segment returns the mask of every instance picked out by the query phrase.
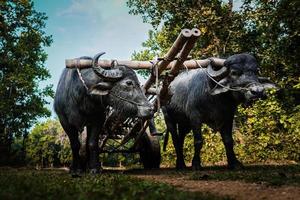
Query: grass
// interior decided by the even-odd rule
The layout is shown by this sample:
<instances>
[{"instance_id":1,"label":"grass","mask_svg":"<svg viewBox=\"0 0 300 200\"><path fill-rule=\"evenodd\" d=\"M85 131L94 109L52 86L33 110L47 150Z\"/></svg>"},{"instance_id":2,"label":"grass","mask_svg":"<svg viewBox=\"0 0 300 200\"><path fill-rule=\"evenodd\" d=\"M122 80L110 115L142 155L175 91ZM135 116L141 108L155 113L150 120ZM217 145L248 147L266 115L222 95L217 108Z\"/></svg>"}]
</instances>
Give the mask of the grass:
<instances>
[{"instance_id":1,"label":"grass","mask_svg":"<svg viewBox=\"0 0 300 200\"><path fill-rule=\"evenodd\" d=\"M300 186L300 165L256 165L254 166L247 166L242 170L233 171L225 170L221 168L208 168L202 171L196 172L191 173L189 177L192 180L223 180L221 181L231 180L236 181L236 180L255 183L262 184L266 184L272 186L280 186L285 185Z\"/></svg>"},{"instance_id":2,"label":"grass","mask_svg":"<svg viewBox=\"0 0 300 200\"><path fill-rule=\"evenodd\" d=\"M79 178L72 178L66 171L58 170L43 170L39 171L35 170L24 169L2 168L0 171L0 199L10 200L11 199L66 199L104 199L115 200L156 199L198 199L196 200L205 199L229 199L213 196L215 195L204 193L195 193L180 191L173 187L165 184L154 183L133 178L126 174L114 173L105 173L97 176L85 175Z\"/></svg>"}]
</instances>

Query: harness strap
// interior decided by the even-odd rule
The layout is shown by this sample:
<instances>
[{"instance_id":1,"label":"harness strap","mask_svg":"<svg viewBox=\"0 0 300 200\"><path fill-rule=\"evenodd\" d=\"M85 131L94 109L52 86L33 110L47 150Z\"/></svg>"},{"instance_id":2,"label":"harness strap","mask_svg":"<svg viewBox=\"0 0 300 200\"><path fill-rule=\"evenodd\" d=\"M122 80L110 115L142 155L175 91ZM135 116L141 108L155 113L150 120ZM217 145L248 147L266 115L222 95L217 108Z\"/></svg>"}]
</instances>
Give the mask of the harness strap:
<instances>
[{"instance_id":1,"label":"harness strap","mask_svg":"<svg viewBox=\"0 0 300 200\"><path fill-rule=\"evenodd\" d=\"M126 102L128 102L135 105L140 106L147 106L144 104L138 103L129 99L127 99L116 94L112 92L110 92L109 95L111 95L117 98Z\"/></svg>"},{"instance_id":2,"label":"harness strap","mask_svg":"<svg viewBox=\"0 0 300 200\"><path fill-rule=\"evenodd\" d=\"M79 78L81 81L83 85L86 89L88 92L89 89L86 84L83 78L79 68L76 68Z\"/></svg>"}]
</instances>

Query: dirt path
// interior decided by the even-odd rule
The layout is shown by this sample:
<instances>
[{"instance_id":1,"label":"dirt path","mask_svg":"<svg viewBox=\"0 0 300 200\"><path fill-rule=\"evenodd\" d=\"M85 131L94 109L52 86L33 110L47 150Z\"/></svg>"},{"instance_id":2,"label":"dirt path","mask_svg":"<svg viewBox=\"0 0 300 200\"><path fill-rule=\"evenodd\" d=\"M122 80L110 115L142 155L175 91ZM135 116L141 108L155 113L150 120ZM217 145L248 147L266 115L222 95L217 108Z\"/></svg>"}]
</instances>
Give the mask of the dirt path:
<instances>
[{"instance_id":1,"label":"dirt path","mask_svg":"<svg viewBox=\"0 0 300 200\"><path fill-rule=\"evenodd\" d=\"M153 181L154 182L170 184L181 190L195 192L210 193L222 197L228 197L240 200L257 200L261 199L268 200L300 200L300 171L298 165L289 165L283 166L275 165L258 165L256 166L247 166L246 169L239 171L229 171L225 168L220 167L210 168L206 168L199 172L194 172L190 170L180 171L170 168L164 168L157 170L128 170L123 172L136 178Z\"/></svg>"},{"instance_id":2,"label":"dirt path","mask_svg":"<svg viewBox=\"0 0 300 200\"><path fill-rule=\"evenodd\" d=\"M132 175L138 178L143 179L150 180L156 182L161 182L169 184L174 186L180 189L189 191L194 192L207 192L221 196L227 196L231 197L235 199L243 199L247 200L266 199L274 200L276 199L280 200L293 199L300 199L300 188L292 186L273 187L267 186L263 184L250 183L246 183L241 181L218 181L190 180L185 176L180 176L158 175Z\"/></svg>"}]
</instances>

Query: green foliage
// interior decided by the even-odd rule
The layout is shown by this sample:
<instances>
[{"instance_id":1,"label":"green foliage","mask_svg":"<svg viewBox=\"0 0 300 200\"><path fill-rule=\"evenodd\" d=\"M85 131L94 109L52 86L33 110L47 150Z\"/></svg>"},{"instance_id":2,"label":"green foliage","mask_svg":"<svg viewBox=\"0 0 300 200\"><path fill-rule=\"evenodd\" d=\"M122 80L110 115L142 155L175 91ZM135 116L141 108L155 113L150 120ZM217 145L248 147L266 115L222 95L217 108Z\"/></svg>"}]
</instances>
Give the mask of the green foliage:
<instances>
[{"instance_id":1,"label":"green foliage","mask_svg":"<svg viewBox=\"0 0 300 200\"><path fill-rule=\"evenodd\" d=\"M99 176L95 176L87 175L80 178L71 178L71 176L64 171L57 171L53 170L49 171L21 170L5 169L1 169L0 174L0 198L3 199L82 199L97 199L120 200L133 200L146 199L144 200L169 199L192 199L205 199L209 200L216 199L229 199L224 197L217 197L208 193L193 193L175 189L174 187L161 183L154 183L133 178L127 175L114 173L103 174Z\"/></svg>"},{"instance_id":2,"label":"green foliage","mask_svg":"<svg viewBox=\"0 0 300 200\"><path fill-rule=\"evenodd\" d=\"M149 60L149 61L153 60L154 56L155 57L154 53L151 53L149 49L148 51L146 48L146 50L139 52L134 52L132 56L132 60L141 61ZM137 70L137 73L144 77L145 78L150 75L150 74L149 70Z\"/></svg>"},{"instance_id":3,"label":"green foliage","mask_svg":"<svg viewBox=\"0 0 300 200\"><path fill-rule=\"evenodd\" d=\"M148 34L149 35L149 39L146 41L142 43L142 47L146 48L145 49L139 52L134 52L131 57L132 60L143 61L154 61L155 57L159 56L159 47L160 46L156 45L156 41L158 41L158 37L159 38L157 33L151 30L150 30ZM150 71L148 70L138 70L137 72L145 78L149 76L150 75Z\"/></svg>"},{"instance_id":4,"label":"green foliage","mask_svg":"<svg viewBox=\"0 0 300 200\"><path fill-rule=\"evenodd\" d=\"M65 165L70 163L71 159L71 151L69 141L65 133L57 120L49 120L45 122L37 125L36 125L31 132L28 137L27 146L26 151L27 149L27 158L31 164L34 164L40 167L58 166L63 164Z\"/></svg>"},{"instance_id":5,"label":"green foliage","mask_svg":"<svg viewBox=\"0 0 300 200\"><path fill-rule=\"evenodd\" d=\"M248 0L244 1L242 8L238 10L232 10L230 1L226 2L220 0L210 1L200 1L178 0L174 1L138 0L128 0L127 4L131 9L130 13L142 16L145 22L151 23L155 29L149 32L149 39L142 45L152 53L162 56L170 47L175 40L178 34L182 28L191 28L196 27L201 31L201 35L191 55L193 57L197 58L213 56L228 56L235 53L246 52L252 52L261 62L261 70L263 74L269 76L278 83L285 85L288 83L292 84L299 83L298 79L300 74L299 63L299 47L300 37L298 29L300 21L298 16L300 2L296 0L264 1L260 0Z\"/></svg>"},{"instance_id":6,"label":"green foliage","mask_svg":"<svg viewBox=\"0 0 300 200\"><path fill-rule=\"evenodd\" d=\"M258 161L270 159L279 160L289 159L290 160L300 161L300 122L299 124L300 117L299 106L295 107L291 112L284 111L282 103L276 99L275 91L270 91L269 98L266 100L260 100L254 103L253 108L239 108L239 114L236 120L239 130L236 130L242 133L242 144L239 144L243 147L241 153L246 156L242 159L250 161Z\"/></svg>"},{"instance_id":7,"label":"green foliage","mask_svg":"<svg viewBox=\"0 0 300 200\"><path fill-rule=\"evenodd\" d=\"M33 8L33 3L29 0L19 1L8 0L0 2L0 111L0 150L9 154L9 149L15 137L28 135L28 130L36 121L38 117L50 116L50 111L43 106L47 103L45 98L53 95L52 86L47 86L43 88L38 87L40 82L50 77L49 71L45 68L44 63L47 57L47 55L43 49L51 44L51 37L46 35L44 31L46 17L44 13L36 12Z\"/></svg>"},{"instance_id":8,"label":"green foliage","mask_svg":"<svg viewBox=\"0 0 300 200\"><path fill-rule=\"evenodd\" d=\"M191 28L196 27L200 30L202 34L192 56L201 57L223 55L227 55L233 52L238 52L239 50L236 44L235 37L235 30L241 30L242 22L241 20L236 20L238 16L238 13L232 12L229 4L225 4L222 0L208 1L192 1L186 0L164 1L148 0L150 1L140 0L128 0L127 4L131 9L130 13L136 15L138 14L142 16L145 22L151 23L155 29L162 26L162 30L158 30L156 34L161 32L165 32L163 41L165 41L163 44L157 41L149 42L154 46L162 52L170 48L170 44L174 42L181 28Z\"/></svg>"}]
</instances>

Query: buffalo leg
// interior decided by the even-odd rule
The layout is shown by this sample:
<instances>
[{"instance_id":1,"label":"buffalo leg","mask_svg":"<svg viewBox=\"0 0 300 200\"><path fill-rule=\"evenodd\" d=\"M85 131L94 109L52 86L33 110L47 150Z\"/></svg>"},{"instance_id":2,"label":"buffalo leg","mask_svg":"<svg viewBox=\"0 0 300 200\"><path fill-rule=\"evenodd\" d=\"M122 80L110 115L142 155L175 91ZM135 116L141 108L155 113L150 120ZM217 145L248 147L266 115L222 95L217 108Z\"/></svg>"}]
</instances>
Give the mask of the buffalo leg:
<instances>
[{"instance_id":1,"label":"buffalo leg","mask_svg":"<svg viewBox=\"0 0 300 200\"><path fill-rule=\"evenodd\" d=\"M238 169L243 167L243 165L238 161L234 152L233 147L234 143L232 135L232 122L230 123L225 123L225 124L221 130L221 134L222 140L224 144L226 152L227 159L228 161L228 165L229 169Z\"/></svg>"},{"instance_id":2,"label":"buffalo leg","mask_svg":"<svg viewBox=\"0 0 300 200\"><path fill-rule=\"evenodd\" d=\"M149 130L151 134L157 134L157 130L155 124L154 118L153 117L150 121L149 126Z\"/></svg>"},{"instance_id":3,"label":"buffalo leg","mask_svg":"<svg viewBox=\"0 0 300 200\"><path fill-rule=\"evenodd\" d=\"M99 160L99 147L98 143L99 139L99 132L101 129L101 125L99 128L99 125L90 125L88 126L87 127L87 135L88 135L87 139L88 156L90 156L86 159L88 159L88 165L91 173L94 174L98 173L100 172L100 168L101 166Z\"/></svg>"},{"instance_id":4,"label":"buffalo leg","mask_svg":"<svg viewBox=\"0 0 300 200\"><path fill-rule=\"evenodd\" d=\"M169 114L167 109L163 107L162 110L164 114L164 117L168 132L170 132L172 137L172 139L176 154L176 168L178 169L182 169L186 168L185 161L184 163L183 148L183 142L184 136L182 139L180 135L178 135L177 128L177 124L175 120Z\"/></svg>"},{"instance_id":5,"label":"buffalo leg","mask_svg":"<svg viewBox=\"0 0 300 200\"><path fill-rule=\"evenodd\" d=\"M203 144L203 139L201 131L201 125L200 127L198 123L198 126L194 126L193 130L194 142L194 156L192 162L192 166L193 170L200 170L201 168L201 163L200 152L202 148Z\"/></svg>"},{"instance_id":6,"label":"buffalo leg","mask_svg":"<svg viewBox=\"0 0 300 200\"><path fill-rule=\"evenodd\" d=\"M177 166L178 164L177 168L179 169L183 169L186 168L185 162L184 159L183 149L185 136L186 136L187 132L179 127L178 128L178 139L177 156Z\"/></svg>"},{"instance_id":7,"label":"buffalo leg","mask_svg":"<svg viewBox=\"0 0 300 200\"><path fill-rule=\"evenodd\" d=\"M63 123L61 123L63 127L63 128L68 136L69 140L70 140L70 144L72 152L72 163L70 167L70 172L74 174L81 173L82 171L82 167L81 165L79 152L80 148L80 142L78 138L78 131L75 127L67 125Z\"/></svg>"},{"instance_id":8,"label":"buffalo leg","mask_svg":"<svg viewBox=\"0 0 300 200\"><path fill-rule=\"evenodd\" d=\"M180 159L183 160L184 168L186 167L184 161L184 156L183 152L184 140L186 136L189 132L190 130L189 125L182 123L184 124L178 124L178 152L180 153L177 153L181 156Z\"/></svg>"},{"instance_id":9,"label":"buffalo leg","mask_svg":"<svg viewBox=\"0 0 300 200\"><path fill-rule=\"evenodd\" d=\"M168 129L171 133L172 139L176 154L176 168L178 169L182 169L186 168L185 161L184 163L183 148L183 140L181 136L177 134L177 128L175 123L172 123L166 126L168 126Z\"/></svg>"},{"instance_id":10,"label":"buffalo leg","mask_svg":"<svg viewBox=\"0 0 300 200\"><path fill-rule=\"evenodd\" d=\"M183 151L182 149L183 143L177 132L177 130L176 123L173 123L165 118L166 123L168 131L170 131L172 138L172 139L176 154L176 168L178 169L182 169L186 168L185 161L184 163Z\"/></svg>"}]
</instances>

